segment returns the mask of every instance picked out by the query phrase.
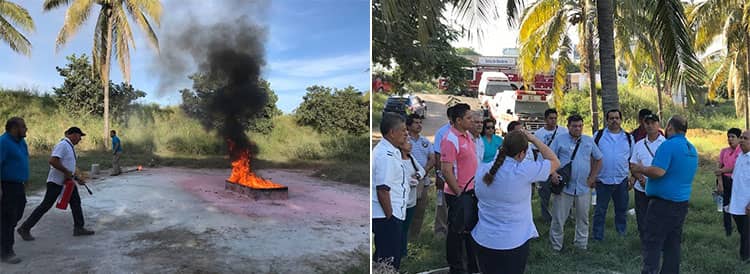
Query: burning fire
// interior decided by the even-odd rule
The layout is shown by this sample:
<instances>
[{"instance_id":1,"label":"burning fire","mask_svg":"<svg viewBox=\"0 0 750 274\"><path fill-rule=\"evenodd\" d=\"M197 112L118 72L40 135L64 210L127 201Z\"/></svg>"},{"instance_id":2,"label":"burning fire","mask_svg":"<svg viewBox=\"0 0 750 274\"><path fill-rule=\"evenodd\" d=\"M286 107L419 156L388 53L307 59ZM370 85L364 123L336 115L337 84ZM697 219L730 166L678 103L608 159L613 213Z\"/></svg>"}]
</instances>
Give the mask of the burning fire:
<instances>
[{"instance_id":1,"label":"burning fire","mask_svg":"<svg viewBox=\"0 0 750 274\"><path fill-rule=\"evenodd\" d=\"M274 183L269 180L264 179L252 172L250 164L250 150L246 148L239 153L238 157L232 162L232 172L230 176L227 180L230 182L257 189L263 189L284 188L284 186L279 184ZM229 144L230 156L232 153L235 145L230 141Z\"/></svg>"}]
</instances>

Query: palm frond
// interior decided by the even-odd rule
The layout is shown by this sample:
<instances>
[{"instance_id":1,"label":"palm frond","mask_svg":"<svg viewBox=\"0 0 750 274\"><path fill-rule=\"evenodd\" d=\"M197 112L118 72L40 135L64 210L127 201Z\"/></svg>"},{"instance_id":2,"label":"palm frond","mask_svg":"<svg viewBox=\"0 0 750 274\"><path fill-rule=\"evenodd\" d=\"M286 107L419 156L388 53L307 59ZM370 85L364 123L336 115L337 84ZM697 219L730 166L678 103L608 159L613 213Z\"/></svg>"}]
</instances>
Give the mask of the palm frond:
<instances>
[{"instance_id":1,"label":"palm frond","mask_svg":"<svg viewBox=\"0 0 750 274\"><path fill-rule=\"evenodd\" d=\"M571 63L570 56L572 50L571 47L571 42L570 38L565 34L559 49L558 58L554 73L554 78L553 89L555 108L559 110L562 109L563 98L564 98L563 94L566 83L567 77L567 72L566 67Z\"/></svg>"},{"instance_id":2,"label":"palm frond","mask_svg":"<svg viewBox=\"0 0 750 274\"><path fill-rule=\"evenodd\" d=\"M133 35L127 20L124 8L118 7L114 8L113 19L114 26L113 27L113 45L111 45L113 49L113 55L116 56L124 79L127 84L130 80L130 61L129 57L130 45L134 47Z\"/></svg>"},{"instance_id":3,"label":"palm frond","mask_svg":"<svg viewBox=\"0 0 750 274\"><path fill-rule=\"evenodd\" d=\"M708 93L707 95L709 100L714 100L716 97L716 92L718 88L721 84L725 83L729 75L729 69L732 65L734 59L729 57L731 56L727 56L711 78L709 82L708 89Z\"/></svg>"},{"instance_id":4,"label":"palm frond","mask_svg":"<svg viewBox=\"0 0 750 274\"><path fill-rule=\"evenodd\" d=\"M106 54L105 45L107 45L106 40L106 32L109 28L108 27L109 22L105 11L106 7L101 7L99 13L95 26L93 37L92 58L93 65L92 68L94 72L100 71L101 66Z\"/></svg>"},{"instance_id":5,"label":"palm frond","mask_svg":"<svg viewBox=\"0 0 750 274\"><path fill-rule=\"evenodd\" d=\"M56 40L56 50L59 50L67 41L71 37L77 32L79 28L86 20L90 14L92 5L95 4L95 0L75 0L66 12L66 16L62 27L60 31Z\"/></svg>"},{"instance_id":6,"label":"palm frond","mask_svg":"<svg viewBox=\"0 0 750 274\"><path fill-rule=\"evenodd\" d=\"M459 0L454 3L456 13L463 27L469 30L467 37L470 39L475 36L479 38L481 37L485 26L491 26L493 21L499 17L499 10L495 3L497 2L493 0Z\"/></svg>"},{"instance_id":7,"label":"palm frond","mask_svg":"<svg viewBox=\"0 0 750 274\"><path fill-rule=\"evenodd\" d=\"M683 79L692 84L700 85L703 81L705 74L705 70L693 51L693 43L687 31L687 26L682 5L679 0L664 0L657 3L652 20L651 29L654 36L655 40L660 41L658 45L664 61L664 66L665 80L675 86Z\"/></svg>"},{"instance_id":8,"label":"palm frond","mask_svg":"<svg viewBox=\"0 0 750 274\"><path fill-rule=\"evenodd\" d=\"M5 30L0 32L0 39L6 42L13 51L29 56L31 51L31 46L30 42L24 35L19 32L6 20L0 16L0 30Z\"/></svg>"},{"instance_id":9,"label":"palm frond","mask_svg":"<svg viewBox=\"0 0 750 274\"><path fill-rule=\"evenodd\" d=\"M36 29L34 23L29 13L25 8L19 5L9 1L0 1L0 17L4 17L5 20L26 32L32 32Z\"/></svg>"},{"instance_id":10,"label":"palm frond","mask_svg":"<svg viewBox=\"0 0 750 274\"><path fill-rule=\"evenodd\" d=\"M73 0L45 0L45 2L43 4L43 9L46 11L48 11L64 5L68 5L71 1L75 1Z\"/></svg>"},{"instance_id":11,"label":"palm frond","mask_svg":"<svg viewBox=\"0 0 750 274\"><path fill-rule=\"evenodd\" d=\"M506 5L506 9L507 23L509 27L514 27L516 23L516 21L518 17L519 11L524 5L524 1L522 0L507 0Z\"/></svg>"},{"instance_id":12,"label":"palm frond","mask_svg":"<svg viewBox=\"0 0 750 274\"><path fill-rule=\"evenodd\" d=\"M134 14L133 11L137 10L141 11L150 18L150 22L152 22L159 26L161 22L161 18L163 11L161 1L157 0L126 0L126 5L130 14ZM138 7L137 9L130 7Z\"/></svg>"},{"instance_id":13,"label":"palm frond","mask_svg":"<svg viewBox=\"0 0 750 274\"><path fill-rule=\"evenodd\" d=\"M132 1L126 1L127 5L126 5L128 12L136 23L145 34L148 39L150 46L159 53L159 45L157 36L149 21L146 17L146 14L155 22L159 25L161 14L161 5L156 0L157 4L153 4L151 0L142 0L137 2L130 0ZM139 2L147 2L151 5L146 5Z\"/></svg>"},{"instance_id":14,"label":"palm frond","mask_svg":"<svg viewBox=\"0 0 750 274\"><path fill-rule=\"evenodd\" d=\"M519 41L524 41L528 40L530 35L535 32L549 21L556 14L560 12L560 1L554 0L540 0L530 7L527 12L521 20L522 20L519 31Z\"/></svg>"}]
</instances>

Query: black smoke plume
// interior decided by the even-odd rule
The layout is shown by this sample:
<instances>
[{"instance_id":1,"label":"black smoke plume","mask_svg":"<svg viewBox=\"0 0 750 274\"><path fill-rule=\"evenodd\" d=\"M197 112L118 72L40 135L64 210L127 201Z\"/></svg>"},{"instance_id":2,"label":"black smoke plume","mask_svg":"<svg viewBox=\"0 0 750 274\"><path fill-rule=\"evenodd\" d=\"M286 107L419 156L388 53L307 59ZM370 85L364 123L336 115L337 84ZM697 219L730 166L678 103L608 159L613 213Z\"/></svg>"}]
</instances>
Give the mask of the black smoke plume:
<instances>
[{"instance_id":1,"label":"black smoke plume","mask_svg":"<svg viewBox=\"0 0 750 274\"><path fill-rule=\"evenodd\" d=\"M249 22L245 16L239 18L209 25L202 25L190 21L185 23L183 30L177 33L167 34L165 45L162 49L160 59L161 78L162 86L171 82L178 77L186 77L191 66L197 69L198 73L213 86L212 91L202 99L202 105L207 117L193 117L204 121L203 123L207 130L215 130L224 140L231 141L237 147L232 152L238 152L245 148L249 148L254 155L258 151L245 134L249 121L258 113L262 111L267 101L267 94L260 85L261 70L265 64L264 47L266 32L264 28Z\"/></svg>"}]
</instances>

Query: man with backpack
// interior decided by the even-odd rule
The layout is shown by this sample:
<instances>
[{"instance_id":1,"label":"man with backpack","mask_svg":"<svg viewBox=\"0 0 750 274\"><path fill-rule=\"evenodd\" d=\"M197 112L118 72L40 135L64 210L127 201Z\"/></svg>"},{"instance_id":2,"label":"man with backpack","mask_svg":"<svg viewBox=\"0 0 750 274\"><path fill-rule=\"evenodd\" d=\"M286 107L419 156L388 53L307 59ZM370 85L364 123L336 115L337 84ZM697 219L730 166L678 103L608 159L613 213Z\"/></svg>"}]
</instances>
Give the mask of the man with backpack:
<instances>
[{"instance_id":1,"label":"man with backpack","mask_svg":"<svg viewBox=\"0 0 750 274\"><path fill-rule=\"evenodd\" d=\"M633 179L630 175L629 162L632 152L633 139L631 135L621 128L622 118L622 114L617 108L606 112L606 128L600 130L595 133L595 142L603 154L603 165L601 171L598 175L596 183L596 188L597 198L593 220L592 236L594 240L601 241L604 239L604 228L607 210L611 198L613 201L615 212L615 227L618 234L622 236L626 235L627 213L629 201L629 195L628 191Z\"/></svg>"}]
</instances>

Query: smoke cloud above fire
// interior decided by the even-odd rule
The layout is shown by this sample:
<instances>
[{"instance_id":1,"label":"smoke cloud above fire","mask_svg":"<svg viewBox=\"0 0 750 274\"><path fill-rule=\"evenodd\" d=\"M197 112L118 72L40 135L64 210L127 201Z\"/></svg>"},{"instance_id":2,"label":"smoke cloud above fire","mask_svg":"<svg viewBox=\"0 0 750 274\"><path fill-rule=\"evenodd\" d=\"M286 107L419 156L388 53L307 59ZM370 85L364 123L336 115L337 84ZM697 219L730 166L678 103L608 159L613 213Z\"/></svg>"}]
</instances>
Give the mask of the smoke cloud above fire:
<instances>
[{"instance_id":1,"label":"smoke cloud above fire","mask_svg":"<svg viewBox=\"0 0 750 274\"><path fill-rule=\"evenodd\" d=\"M247 14L263 14L267 6L266 1L226 1L208 1L198 5L210 10L216 16L196 16L194 11L175 11L181 19L170 22L161 35L159 61L154 68L160 79L159 86L160 93L178 91L173 87L194 73L200 73L207 81L221 83L206 100L206 110L215 121L211 123L204 123L208 130L214 130L223 138L232 142L236 148L249 148L255 150L245 133L249 119L262 111L268 99L266 93L260 85L260 76L266 63L264 46L267 36L267 28L255 22L263 16L251 17ZM186 7L197 7L189 3L184 3Z\"/></svg>"}]
</instances>

